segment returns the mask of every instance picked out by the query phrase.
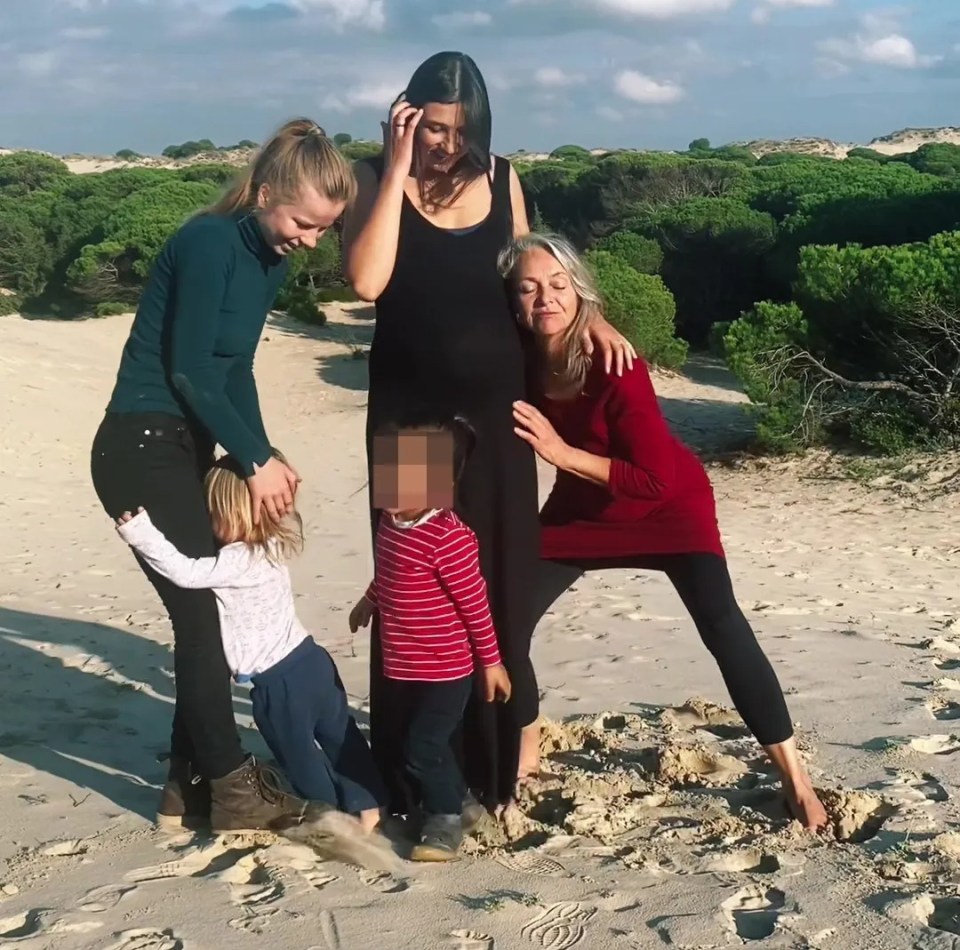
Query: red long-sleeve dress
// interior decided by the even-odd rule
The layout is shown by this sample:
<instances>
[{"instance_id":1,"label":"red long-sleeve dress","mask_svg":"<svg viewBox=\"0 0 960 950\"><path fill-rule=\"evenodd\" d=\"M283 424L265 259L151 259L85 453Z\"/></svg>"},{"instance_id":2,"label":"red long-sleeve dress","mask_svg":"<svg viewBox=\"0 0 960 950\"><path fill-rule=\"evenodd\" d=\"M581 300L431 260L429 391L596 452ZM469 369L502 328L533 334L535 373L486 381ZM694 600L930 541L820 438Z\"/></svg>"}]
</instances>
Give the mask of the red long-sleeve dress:
<instances>
[{"instance_id":1,"label":"red long-sleeve dress","mask_svg":"<svg viewBox=\"0 0 960 950\"><path fill-rule=\"evenodd\" d=\"M541 554L542 558L584 560L685 553L713 553L723 556L712 487L703 466L691 450L672 434L661 412L646 364L639 360L620 377L606 373L599 357L589 372L581 394L571 400L538 399L538 407L568 445L611 459L609 486L603 487L558 469L554 488L541 510Z\"/></svg>"}]
</instances>

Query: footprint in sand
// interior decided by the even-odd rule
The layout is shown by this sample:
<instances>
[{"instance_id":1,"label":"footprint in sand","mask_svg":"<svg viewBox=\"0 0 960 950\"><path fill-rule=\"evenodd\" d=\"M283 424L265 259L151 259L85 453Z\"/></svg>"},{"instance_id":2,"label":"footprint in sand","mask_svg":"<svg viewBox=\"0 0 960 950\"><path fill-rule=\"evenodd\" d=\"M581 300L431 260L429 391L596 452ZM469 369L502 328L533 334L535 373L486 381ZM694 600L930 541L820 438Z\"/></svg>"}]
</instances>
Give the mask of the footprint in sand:
<instances>
[{"instance_id":1,"label":"footprint in sand","mask_svg":"<svg viewBox=\"0 0 960 950\"><path fill-rule=\"evenodd\" d=\"M532 850L513 853L509 852L496 856L497 863L510 870L541 876L560 877L570 877L571 875L560 862Z\"/></svg>"},{"instance_id":2,"label":"footprint in sand","mask_svg":"<svg viewBox=\"0 0 960 950\"><path fill-rule=\"evenodd\" d=\"M891 917L909 925L919 923L928 929L925 936L912 945L919 950L930 950L956 946L958 941L942 937L944 933L960 938L960 898L922 894L912 899L907 899L897 903L888 911Z\"/></svg>"},{"instance_id":3,"label":"footprint in sand","mask_svg":"<svg viewBox=\"0 0 960 950\"><path fill-rule=\"evenodd\" d=\"M387 872L361 870L359 874L359 880L366 886L383 894L399 893L409 889L409 882L395 877Z\"/></svg>"},{"instance_id":4,"label":"footprint in sand","mask_svg":"<svg viewBox=\"0 0 960 950\"><path fill-rule=\"evenodd\" d=\"M467 930L455 930L449 934L449 943L453 950L495 950L495 942L493 937L477 931Z\"/></svg>"},{"instance_id":5,"label":"footprint in sand","mask_svg":"<svg viewBox=\"0 0 960 950\"><path fill-rule=\"evenodd\" d=\"M894 773L894 780L889 783L878 783L869 787L884 790L893 798L906 804L925 804L931 802L944 802L949 799L949 795L943 786L934 775L925 772L905 771L898 771Z\"/></svg>"},{"instance_id":6,"label":"footprint in sand","mask_svg":"<svg viewBox=\"0 0 960 950\"><path fill-rule=\"evenodd\" d=\"M338 876L326 873L318 869L311 869L300 872L304 878L315 890L320 890L339 880Z\"/></svg>"},{"instance_id":7,"label":"footprint in sand","mask_svg":"<svg viewBox=\"0 0 960 950\"><path fill-rule=\"evenodd\" d=\"M82 839L68 839L52 842L47 844L38 849L38 853L44 856L53 857L66 857L83 855L89 850L89 845Z\"/></svg>"},{"instance_id":8,"label":"footprint in sand","mask_svg":"<svg viewBox=\"0 0 960 950\"><path fill-rule=\"evenodd\" d=\"M133 870L124 875L125 880L135 883L143 883L174 878L202 876L217 868L218 861L231 850L223 838L218 837L208 842L185 849L179 859L152 866ZM239 857L253 849L248 848L236 855Z\"/></svg>"},{"instance_id":9,"label":"footprint in sand","mask_svg":"<svg viewBox=\"0 0 960 950\"><path fill-rule=\"evenodd\" d=\"M927 702L927 707L933 718L939 721L949 721L960 719L960 703L940 698L936 698Z\"/></svg>"},{"instance_id":10,"label":"footprint in sand","mask_svg":"<svg viewBox=\"0 0 960 950\"><path fill-rule=\"evenodd\" d=\"M132 884L128 886L111 884L95 888L85 894L77 903L77 909L90 913L102 913L116 906L122 899L136 890L136 886Z\"/></svg>"},{"instance_id":11,"label":"footprint in sand","mask_svg":"<svg viewBox=\"0 0 960 950\"><path fill-rule=\"evenodd\" d=\"M785 893L775 888L766 889L760 885L741 889L721 904L721 911L729 930L745 941L755 941L765 939L773 934L786 902Z\"/></svg>"},{"instance_id":12,"label":"footprint in sand","mask_svg":"<svg viewBox=\"0 0 960 950\"><path fill-rule=\"evenodd\" d=\"M705 861L702 869L707 872L736 873L769 874L781 870L781 864L777 855L764 852L755 848L747 848L733 852L712 856Z\"/></svg>"},{"instance_id":13,"label":"footprint in sand","mask_svg":"<svg viewBox=\"0 0 960 950\"><path fill-rule=\"evenodd\" d=\"M730 739L739 738L749 735L749 731L736 712L701 698L689 699L683 706L668 708L663 712L662 719L666 724L682 730L703 730L721 739Z\"/></svg>"},{"instance_id":14,"label":"footprint in sand","mask_svg":"<svg viewBox=\"0 0 960 950\"><path fill-rule=\"evenodd\" d=\"M242 856L234 865L210 875L212 878L225 882L228 886L231 901L238 906L266 905L275 902L285 894L285 887L275 870L266 864L263 855L257 852Z\"/></svg>"},{"instance_id":15,"label":"footprint in sand","mask_svg":"<svg viewBox=\"0 0 960 950\"><path fill-rule=\"evenodd\" d=\"M0 942L4 942L34 936L40 933L43 928L43 911L39 909L32 909L21 913L0 919Z\"/></svg>"},{"instance_id":16,"label":"footprint in sand","mask_svg":"<svg viewBox=\"0 0 960 950\"><path fill-rule=\"evenodd\" d=\"M951 754L960 750L960 736L935 734L930 736L914 737L908 740L907 746L915 751L927 754L942 755Z\"/></svg>"},{"instance_id":17,"label":"footprint in sand","mask_svg":"<svg viewBox=\"0 0 960 950\"><path fill-rule=\"evenodd\" d=\"M746 765L734 757L720 753L716 753L704 748L668 745L659 752L659 759L657 768L658 778L662 781L678 785L722 786L735 784L749 772Z\"/></svg>"},{"instance_id":18,"label":"footprint in sand","mask_svg":"<svg viewBox=\"0 0 960 950\"><path fill-rule=\"evenodd\" d=\"M148 928L141 928L128 930L114 934L116 941L103 948L103 950L184 950L185 946L184 942L174 934L171 929L159 930Z\"/></svg>"},{"instance_id":19,"label":"footprint in sand","mask_svg":"<svg viewBox=\"0 0 960 950\"><path fill-rule=\"evenodd\" d=\"M577 902L560 902L546 908L521 929L521 935L531 942L539 945L547 950L568 950L581 942L586 934L585 925L592 919L596 912L596 908L584 906Z\"/></svg>"}]
</instances>

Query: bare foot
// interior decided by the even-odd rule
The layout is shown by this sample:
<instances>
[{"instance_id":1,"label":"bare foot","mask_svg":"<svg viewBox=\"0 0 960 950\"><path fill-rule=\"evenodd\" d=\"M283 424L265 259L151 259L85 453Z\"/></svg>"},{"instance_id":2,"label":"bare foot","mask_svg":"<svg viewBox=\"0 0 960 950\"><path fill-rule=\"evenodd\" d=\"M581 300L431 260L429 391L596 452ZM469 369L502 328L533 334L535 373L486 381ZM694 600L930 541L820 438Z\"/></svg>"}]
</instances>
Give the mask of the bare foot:
<instances>
[{"instance_id":1,"label":"bare foot","mask_svg":"<svg viewBox=\"0 0 960 950\"><path fill-rule=\"evenodd\" d=\"M817 832L828 825L828 817L825 810L809 780L805 780L796 785L783 782L783 790L788 810L794 819L801 823L808 831Z\"/></svg>"},{"instance_id":2,"label":"bare foot","mask_svg":"<svg viewBox=\"0 0 960 950\"><path fill-rule=\"evenodd\" d=\"M359 813L359 822L364 832L369 833L377 829L381 821L381 814L380 809L374 808L364 810Z\"/></svg>"},{"instance_id":3,"label":"bare foot","mask_svg":"<svg viewBox=\"0 0 960 950\"><path fill-rule=\"evenodd\" d=\"M537 777L540 771L540 732L539 719L522 729L521 734L519 765L517 779L518 783Z\"/></svg>"},{"instance_id":4,"label":"bare foot","mask_svg":"<svg viewBox=\"0 0 960 950\"><path fill-rule=\"evenodd\" d=\"M824 808L817 796L803 764L796 746L795 739L791 737L783 742L764 747L780 774L783 792L788 810L792 816L811 832L816 832L827 825L828 819Z\"/></svg>"}]
</instances>

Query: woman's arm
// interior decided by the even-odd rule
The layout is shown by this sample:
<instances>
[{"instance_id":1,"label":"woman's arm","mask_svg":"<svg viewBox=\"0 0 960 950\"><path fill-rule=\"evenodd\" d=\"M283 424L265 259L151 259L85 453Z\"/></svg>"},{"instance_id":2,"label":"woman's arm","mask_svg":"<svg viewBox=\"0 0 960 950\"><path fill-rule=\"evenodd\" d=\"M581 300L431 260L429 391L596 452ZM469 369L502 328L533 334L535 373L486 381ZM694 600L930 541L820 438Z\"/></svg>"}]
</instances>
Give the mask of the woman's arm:
<instances>
[{"instance_id":1,"label":"woman's arm","mask_svg":"<svg viewBox=\"0 0 960 950\"><path fill-rule=\"evenodd\" d=\"M513 235L516 239L530 232L529 223L527 215L526 204L519 177L513 166L509 164L510 184L510 194L513 223Z\"/></svg>"},{"instance_id":2,"label":"woman's arm","mask_svg":"<svg viewBox=\"0 0 960 950\"><path fill-rule=\"evenodd\" d=\"M541 458L561 470L606 488L615 496L647 500L658 500L672 487L675 470L675 443L661 412L645 363L639 361L616 384L606 407L611 457L600 456L571 445L562 440L548 420L535 408L525 403L515 404L516 433L532 445Z\"/></svg>"},{"instance_id":3,"label":"woman's arm","mask_svg":"<svg viewBox=\"0 0 960 950\"><path fill-rule=\"evenodd\" d=\"M387 286L395 266L404 189L404 177L388 166L384 167L382 180L378 182L375 172L368 162L357 162L355 167L358 184L357 199L345 214L342 232L344 274L357 296L366 301L375 301Z\"/></svg>"},{"instance_id":4,"label":"woman's arm","mask_svg":"<svg viewBox=\"0 0 960 950\"><path fill-rule=\"evenodd\" d=\"M238 460L246 474L252 474L256 465L263 465L271 456L269 443L258 431L262 426L257 409L256 418L245 418L227 395L225 384L215 367L214 347L218 329L218 317L233 270L233 252L222 236L206 228L194 227L177 238L169 369L171 383L213 439Z\"/></svg>"},{"instance_id":5,"label":"woman's arm","mask_svg":"<svg viewBox=\"0 0 960 950\"><path fill-rule=\"evenodd\" d=\"M228 398L240 414L247 422L253 434L265 444L269 445L263 422L253 367L254 360L252 356L235 364L228 374L225 389Z\"/></svg>"}]
</instances>

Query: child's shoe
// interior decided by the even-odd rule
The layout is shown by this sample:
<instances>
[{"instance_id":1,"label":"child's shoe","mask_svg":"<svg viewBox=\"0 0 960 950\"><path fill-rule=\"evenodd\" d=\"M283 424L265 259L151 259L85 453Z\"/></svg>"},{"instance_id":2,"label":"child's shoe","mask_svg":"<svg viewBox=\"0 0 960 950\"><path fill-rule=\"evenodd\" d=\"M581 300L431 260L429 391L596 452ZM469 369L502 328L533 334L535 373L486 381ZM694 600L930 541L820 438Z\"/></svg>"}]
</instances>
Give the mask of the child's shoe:
<instances>
[{"instance_id":1,"label":"child's shoe","mask_svg":"<svg viewBox=\"0 0 960 950\"><path fill-rule=\"evenodd\" d=\"M425 818L421 831L419 841L410 851L410 860L424 862L442 862L456 860L463 835L462 815L430 815Z\"/></svg>"}]
</instances>

